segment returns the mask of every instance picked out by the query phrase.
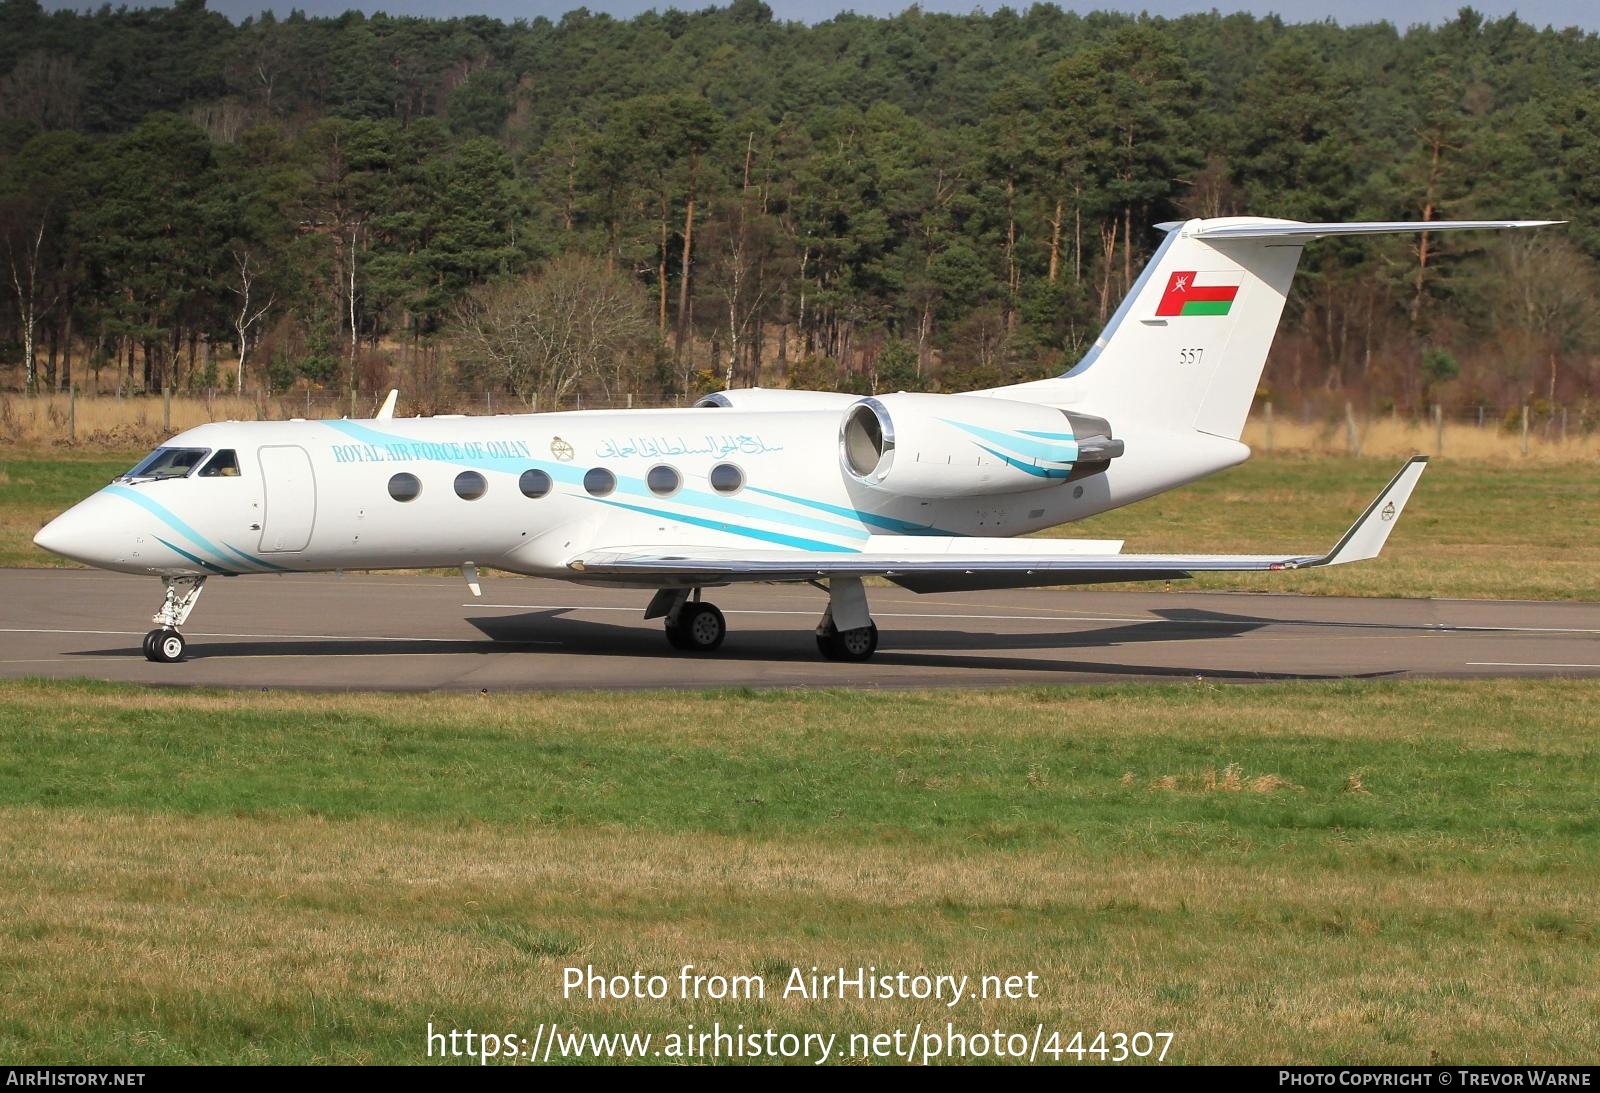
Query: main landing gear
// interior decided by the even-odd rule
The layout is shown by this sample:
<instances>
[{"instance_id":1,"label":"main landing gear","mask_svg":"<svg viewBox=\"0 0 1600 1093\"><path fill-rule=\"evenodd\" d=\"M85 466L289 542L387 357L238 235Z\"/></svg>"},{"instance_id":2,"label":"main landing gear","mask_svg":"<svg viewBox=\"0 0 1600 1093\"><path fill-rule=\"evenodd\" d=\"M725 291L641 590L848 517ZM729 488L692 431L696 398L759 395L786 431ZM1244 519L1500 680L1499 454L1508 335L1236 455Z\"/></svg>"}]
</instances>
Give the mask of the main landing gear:
<instances>
[{"instance_id":1,"label":"main landing gear","mask_svg":"<svg viewBox=\"0 0 1600 1093\"><path fill-rule=\"evenodd\" d=\"M162 608L152 617L157 627L146 634L143 640L143 652L149 661L163 663L175 663L183 658L187 644L178 629L187 619L204 588L206 577L189 577L163 578L165 598Z\"/></svg>"},{"instance_id":2,"label":"main landing gear","mask_svg":"<svg viewBox=\"0 0 1600 1093\"><path fill-rule=\"evenodd\" d=\"M725 639L727 630L725 617L717 607L708 602L690 602L684 604L675 617L669 614L665 628L669 643L678 650L699 653L709 653L719 648Z\"/></svg>"},{"instance_id":3,"label":"main landing gear","mask_svg":"<svg viewBox=\"0 0 1600 1093\"><path fill-rule=\"evenodd\" d=\"M711 653L721 646L727 634L726 620L722 612L712 604L701 600L701 589L664 589L657 592L646 611L645 619L664 617L666 638L674 649L694 653Z\"/></svg>"},{"instance_id":4,"label":"main landing gear","mask_svg":"<svg viewBox=\"0 0 1600 1093\"><path fill-rule=\"evenodd\" d=\"M817 648L824 658L835 661L862 662L872 658L878 647L878 629L869 614L864 587L859 578L835 578L826 586L816 585L829 593L829 604L815 630ZM689 589L663 589L657 592L646 611L645 619L664 618L667 641L673 648L684 652L706 654L716 651L724 642L727 632L726 616L715 606L701 599L701 588Z\"/></svg>"},{"instance_id":5,"label":"main landing gear","mask_svg":"<svg viewBox=\"0 0 1600 1093\"><path fill-rule=\"evenodd\" d=\"M859 578L834 578L829 583L829 604L815 631L818 650L829 661L862 662L872 658L878 646L878 629L870 617L864 585Z\"/></svg>"},{"instance_id":6,"label":"main landing gear","mask_svg":"<svg viewBox=\"0 0 1600 1093\"><path fill-rule=\"evenodd\" d=\"M866 661L872 657L878 647L878 630L875 624L870 623L866 626L842 631L834 627L826 630L820 625L816 634L816 641L819 652L828 660L841 661Z\"/></svg>"}]
</instances>

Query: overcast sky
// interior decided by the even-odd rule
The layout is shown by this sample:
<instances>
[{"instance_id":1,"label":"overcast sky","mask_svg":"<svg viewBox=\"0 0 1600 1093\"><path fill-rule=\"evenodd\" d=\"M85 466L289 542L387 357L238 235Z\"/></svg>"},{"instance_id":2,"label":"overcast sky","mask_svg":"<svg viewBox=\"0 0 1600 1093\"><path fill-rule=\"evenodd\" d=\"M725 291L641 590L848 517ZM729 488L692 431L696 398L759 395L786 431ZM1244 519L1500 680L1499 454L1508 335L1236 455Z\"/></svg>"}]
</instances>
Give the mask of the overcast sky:
<instances>
[{"instance_id":1,"label":"overcast sky","mask_svg":"<svg viewBox=\"0 0 1600 1093\"><path fill-rule=\"evenodd\" d=\"M1210 0L1109 0L1088 4L1056 0L1064 10L1115 10L1169 16L1214 9L1279 15L1291 23L1332 19L1345 26L1387 19L1401 26L1448 21L1463 4L1460 0L1414 0L1398 4L1390 0L1267 0L1221 3ZM281 14L296 7L312 15L333 15L349 9L438 17L482 13L507 21L543 15L552 18L579 6L625 18L651 8L697 10L712 4L687 0L672 3L635 0L468 0L464 3L441 3L424 0L384 0L378 4L356 0L295 0L286 4L265 0L211 0L207 6L236 20L270 8ZM1585 0L1480 0L1470 5L1487 16L1496 18L1513 13L1534 26L1576 27L1600 32L1600 4ZM779 19L821 22L844 10L873 15L895 14L910 5L902 0L766 0ZM990 11L1005 5L994 0L926 0L921 6L926 11L953 12ZM97 8L99 3L47 1L46 8ZM163 6L144 0L127 0L132 7ZM1009 6L1024 11L1032 0L1013 0Z\"/></svg>"}]
</instances>

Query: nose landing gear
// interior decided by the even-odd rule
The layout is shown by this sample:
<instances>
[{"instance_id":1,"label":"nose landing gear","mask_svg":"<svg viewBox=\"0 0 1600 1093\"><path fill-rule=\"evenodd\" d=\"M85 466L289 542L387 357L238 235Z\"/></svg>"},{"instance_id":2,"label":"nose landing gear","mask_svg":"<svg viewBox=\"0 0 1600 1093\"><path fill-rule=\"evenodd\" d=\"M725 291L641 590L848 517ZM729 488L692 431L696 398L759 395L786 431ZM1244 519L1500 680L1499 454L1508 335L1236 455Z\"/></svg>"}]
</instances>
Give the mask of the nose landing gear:
<instances>
[{"instance_id":1,"label":"nose landing gear","mask_svg":"<svg viewBox=\"0 0 1600 1093\"><path fill-rule=\"evenodd\" d=\"M152 617L157 627L146 634L143 641L143 651L149 661L161 663L175 663L182 659L186 649L186 641L177 629L187 620L203 589L206 577L191 577L163 578L165 598L162 608Z\"/></svg>"}]
</instances>

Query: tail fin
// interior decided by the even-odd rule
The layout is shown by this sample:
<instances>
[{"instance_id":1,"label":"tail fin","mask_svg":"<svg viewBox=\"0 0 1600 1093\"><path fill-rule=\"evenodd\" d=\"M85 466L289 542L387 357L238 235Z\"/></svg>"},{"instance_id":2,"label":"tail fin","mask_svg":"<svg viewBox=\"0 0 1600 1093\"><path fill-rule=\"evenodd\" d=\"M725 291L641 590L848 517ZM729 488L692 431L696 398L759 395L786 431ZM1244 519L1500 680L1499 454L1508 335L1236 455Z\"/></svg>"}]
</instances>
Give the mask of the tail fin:
<instances>
[{"instance_id":1,"label":"tail fin","mask_svg":"<svg viewBox=\"0 0 1600 1093\"><path fill-rule=\"evenodd\" d=\"M1314 223L1240 216L1161 225L1169 233L1082 362L1060 378L991 392L1002 397L1070 405L1108 418L1119 429L1130 420L1168 432L1196 431L1235 441L1241 435L1305 242L1326 236L1542 226L1555 221L1473 221Z\"/></svg>"}]
</instances>

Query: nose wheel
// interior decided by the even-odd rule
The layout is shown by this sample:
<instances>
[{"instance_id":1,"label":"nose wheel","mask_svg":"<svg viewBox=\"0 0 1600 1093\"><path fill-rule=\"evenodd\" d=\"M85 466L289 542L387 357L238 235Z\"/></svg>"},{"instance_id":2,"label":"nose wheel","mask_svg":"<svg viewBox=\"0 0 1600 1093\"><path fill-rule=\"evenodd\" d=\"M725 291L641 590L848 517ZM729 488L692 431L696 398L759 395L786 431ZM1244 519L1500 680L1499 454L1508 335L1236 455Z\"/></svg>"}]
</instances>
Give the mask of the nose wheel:
<instances>
[{"instance_id":1,"label":"nose wheel","mask_svg":"<svg viewBox=\"0 0 1600 1093\"><path fill-rule=\"evenodd\" d=\"M186 641L177 630L157 628L150 631L145 635L143 646L144 654L149 661L160 663L176 663L182 659L186 648Z\"/></svg>"}]
</instances>

